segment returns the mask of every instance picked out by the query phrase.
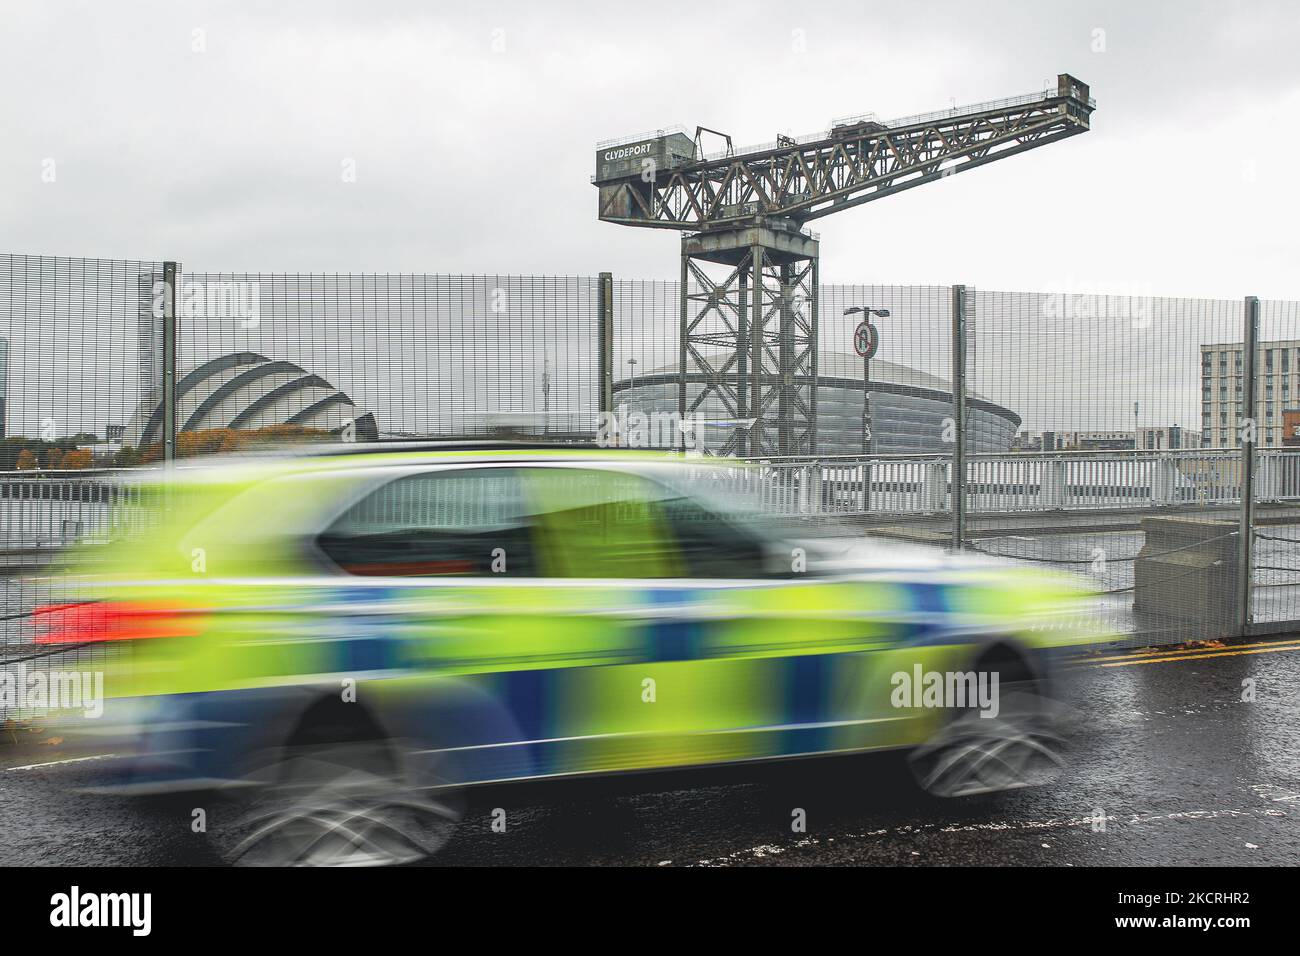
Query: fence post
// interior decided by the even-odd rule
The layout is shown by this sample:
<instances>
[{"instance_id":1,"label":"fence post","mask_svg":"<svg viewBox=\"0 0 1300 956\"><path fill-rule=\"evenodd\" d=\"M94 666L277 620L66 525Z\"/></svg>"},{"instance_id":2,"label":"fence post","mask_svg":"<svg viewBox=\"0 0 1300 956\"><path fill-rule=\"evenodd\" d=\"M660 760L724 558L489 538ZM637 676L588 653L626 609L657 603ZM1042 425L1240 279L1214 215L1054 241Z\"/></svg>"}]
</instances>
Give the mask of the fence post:
<instances>
[{"instance_id":1,"label":"fence post","mask_svg":"<svg viewBox=\"0 0 1300 956\"><path fill-rule=\"evenodd\" d=\"M1252 622L1253 566L1254 475L1256 454L1257 423L1256 418L1256 366L1259 330L1259 299L1249 295L1244 301L1243 353L1243 390L1240 431L1241 449L1241 480L1240 484L1241 506L1239 531L1238 592L1238 620L1242 637L1247 635Z\"/></svg>"},{"instance_id":2,"label":"fence post","mask_svg":"<svg viewBox=\"0 0 1300 956\"><path fill-rule=\"evenodd\" d=\"M955 284L952 288L952 374L951 378L954 442L952 460L952 546L954 551L960 551L964 546L966 510L966 487L967 483L965 445L966 423L965 383L966 343L966 323L965 319L966 299L966 286Z\"/></svg>"},{"instance_id":3,"label":"fence post","mask_svg":"<svg viewBox=\"0 0 1300 956\"><path fill-rule=\"evenodd\" d=\"M612 389L613 381L613 281L611 272L600 272L599 276L598 297L598 322L597 337L598 351L599 411L603 413L613 413Z\"/></svg>"},{"instance_id":4,"label":"fence post","mask_svg":"<svg viewBox=\"0 0 1300 956\"><path fill-rule=\"evenodd\" d=\"M164 462L170 465L176 458L176 374L177 352L176 290L181 268L175 261L165 261L163 265L164 297L163 302L163 376L162 389Z\"/></svg>"}]
</instances>

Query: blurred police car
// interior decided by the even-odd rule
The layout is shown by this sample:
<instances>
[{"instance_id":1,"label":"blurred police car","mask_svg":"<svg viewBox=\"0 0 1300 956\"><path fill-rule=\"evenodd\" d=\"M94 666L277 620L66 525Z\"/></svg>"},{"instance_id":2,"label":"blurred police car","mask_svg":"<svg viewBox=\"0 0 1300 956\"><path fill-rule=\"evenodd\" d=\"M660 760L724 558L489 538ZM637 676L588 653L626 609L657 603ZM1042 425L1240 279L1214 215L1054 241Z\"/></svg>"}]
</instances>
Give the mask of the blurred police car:
<instances>
[{"instance_id":1,"label":"blurred police car","mask_svg":"<svg viewBox=\"0 0 1300 956\"><path fill-rule=\"evenodd\" d=\"M918 783L933 794L954 796L1029 785L1051 774L1060 762L1050 705L1054 653L1098 638L1076 622L1082 591L1060 576L883 540L792 540L743 500L755 477L742 466L628 451L356 446L300 456L254 459L179 471L131 498L152 515L149 530L88 552L75 577L77 601L43 608L38 616L41 643L104 645L111 713L131 720L133 754L112 787L128 794L220 789L233 799L209 816L208 829L220 851L236 864L391 864L426 856L446 842L463 788L497 782L910 747Z\"/></svg>"}]
</instances>

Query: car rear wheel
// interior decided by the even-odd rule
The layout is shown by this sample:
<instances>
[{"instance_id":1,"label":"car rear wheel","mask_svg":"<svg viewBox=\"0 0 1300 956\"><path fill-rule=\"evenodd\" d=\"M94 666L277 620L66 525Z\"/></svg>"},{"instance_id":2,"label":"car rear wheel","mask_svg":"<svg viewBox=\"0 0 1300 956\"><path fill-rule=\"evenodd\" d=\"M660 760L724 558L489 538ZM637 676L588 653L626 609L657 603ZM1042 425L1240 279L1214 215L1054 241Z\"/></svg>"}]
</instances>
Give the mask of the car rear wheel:
<instances>
[{"instance_id":1,"label":"car rear wheel","mask_svg":"<svg viewBox=\"0 0 1300 956\"><path fill-rule=\"evenodd\" d=\"M219 854L234 866L377 866L414 862L436 853L446 843L461 815L459 796L453 789L415 785L392 746L381 739L284 747L276 758L249 774L245 782L251 785L250 796L224 826L215 821L211 832Z\"/></svg>"},{"instance_id":2,"label":"car rear wheel","mask_svg":"<svg viewBox=\"0 0 1300 956\"><path fill-rule=\"evenodd\" d=\"M1057 778L1065 765L1063 739L1057 731L1058 706L1046 693L1043 683L1032 678L1021 665L977 664L975 670L999 671L999 704L997 716L985 716L976 708L959 709L930 740L909 755L909 766L918 787L935 797L966 797L1042 785Z\"/></svg>"}]
</instances>

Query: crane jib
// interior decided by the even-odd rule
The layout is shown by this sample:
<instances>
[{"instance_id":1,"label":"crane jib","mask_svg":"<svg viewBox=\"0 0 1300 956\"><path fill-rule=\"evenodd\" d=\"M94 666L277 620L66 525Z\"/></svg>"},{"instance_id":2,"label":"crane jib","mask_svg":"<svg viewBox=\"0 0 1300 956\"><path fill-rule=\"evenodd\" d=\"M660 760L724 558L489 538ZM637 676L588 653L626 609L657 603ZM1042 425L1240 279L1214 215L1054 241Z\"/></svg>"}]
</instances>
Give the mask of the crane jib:
<instances>
[{"instance_id":1,"label":"crane jib","mask_svg":"<svg viewBox=\"0 0 1300 956\"><path fill-rule=\"evenodd\" d=\"M693 230L772 217L806 221L1087 131L1094 106L1088 85L1068 74L1060 74L1053 90L884 122L860 117L838 122L826 133L796 140L784 135L776 144L715 157L697 155L695 143L684 132L608 145L597 151L597 172L593 179L600 188L599 218L621 224Z\"/></svg>"}]
</instances>

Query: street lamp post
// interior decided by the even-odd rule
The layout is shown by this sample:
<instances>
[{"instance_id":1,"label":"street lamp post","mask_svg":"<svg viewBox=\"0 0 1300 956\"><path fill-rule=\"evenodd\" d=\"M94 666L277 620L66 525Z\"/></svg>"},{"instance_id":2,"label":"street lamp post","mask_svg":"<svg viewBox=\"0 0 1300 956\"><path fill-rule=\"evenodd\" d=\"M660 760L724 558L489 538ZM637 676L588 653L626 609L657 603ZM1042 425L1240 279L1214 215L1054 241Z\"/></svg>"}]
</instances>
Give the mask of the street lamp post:
<instances>
[{"instance_id":1,"label":"street lamp post","mask_svg":"<svg viewBox=\"0 0 1300 956\"><path fill-rule=\"evenodd\" d=\"M634 356L626 360L629 367L629 381L628 394L629 398L635 398L634 393L636 384L635 377L635 368L639 361ZM623 444L630 444L630 436L624 434L623 439Z\"/></svg>"},{"instance_id":2,"label":"street lamp post","mask_svg":"<svg viewBox=\"0 0 1300 956\"><path fill-rule=\"evenodd\" d=\"M887 317L891 314L888 309L859 306L845 308L843 315L861 314L864 320L855 330L855 348L863 358L863 393L862 434L863 454L868 457L874 453L874 437L872 429L870 398L870 359L878 347L879 336L870 322L871 316ZM870 462L866 461L863 467L863 511L870 511Z\"/></svg>"},{"instance_id":3,"label":"street lamp post","mask_svg":"<svg viewBox=\"0 0 1300 956\"><path fill-rule=\"evenodd\" d=\"M1133 479L1135 486L1139 480L1138 472L1141 468L1140 463L1141 458L1139 453L1141 449L1139 418L1140 403L1135 400L1133 404L1134 426L1134 477Z\"/></svg>"},{"instance_id":4,"label":"street lamp post","mask_svg":"<svg viewBox=\"0 0 1300 956\"><path fill-rule=\"evenodd\" d=\"M544 359L544 367L542 377L543 417L543 428L544 434L549 434L549 408L550 378L549 357Z\"/></svg>"},{"instance_id":5,"label":"street lamp post","mask_svg":"<svg viewBox=\"0 0 1300 956\"><path fill-rule=\"evenodd\" d=\"M863 306L854 306L844 310L843 315L862 314L864 321L855 332L855 348L863 358L863 403L862 426L863 453L868 455L874 453L874 440L871 427L870 392L870 380L869 376L870 360L878 344L878 334L872 335L874 328L870 323L870 316L887 317L891 314L888 309L881 309ZM859 331L866 331L866 341L857 341Z\"/></svg>"}]
</instances>

